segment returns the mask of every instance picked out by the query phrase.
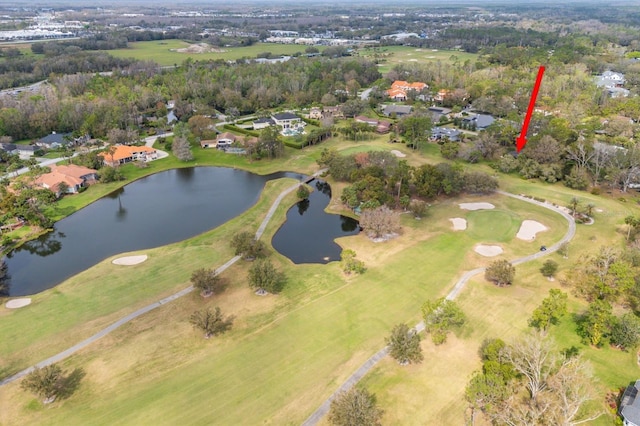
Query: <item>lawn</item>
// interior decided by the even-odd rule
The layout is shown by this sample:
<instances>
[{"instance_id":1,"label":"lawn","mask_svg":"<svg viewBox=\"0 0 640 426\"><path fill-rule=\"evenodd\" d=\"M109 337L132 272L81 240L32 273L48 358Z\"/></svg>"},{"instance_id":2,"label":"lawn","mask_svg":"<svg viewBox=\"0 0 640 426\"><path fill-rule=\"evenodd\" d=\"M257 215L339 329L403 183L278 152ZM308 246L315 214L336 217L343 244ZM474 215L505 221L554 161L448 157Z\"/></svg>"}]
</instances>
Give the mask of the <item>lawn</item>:
<instances>
[{"instance_id":1,"label":"lawn","mask_svg":"<svg viewBox=\"0 0 640 426\"><path fill-rule=\"evenodd\" d=\"M180 64L187 59L200 60L206 61L211 60L235 60L243 58L256 58L259 54L270 52L273 57L292 55L298 53L304 53L306 46L265 43L257 43L253 45L244 47L225 47L218 52L196 53L178 52L177 49L182 49L190 47L190 43L180 40L163 40L157 41L132 42L128 44L129 47L123 49L109 50L108 53L113 56L123 58L133 58L139 60L147 60L154 61L160 65L165 66ZM322 51L322 46L318 48Z\"/></svg>"},{"instance_id":2,"label":"lawn","mask_svg":"<svg viewBox=\"0 0 640 426\"><path fill-rule=\"evenodd\" d=\"M468 60L473 63L477 60L478 55L460 51L440 50L436 49L418 48L407 46L386 46L374 48L366 48L358 50L359 56L379 61L379 72L385 73L391 70L395 65L402 64L427 64L439 61L449 63L458 62L463 63Z\"/></svg>"},{"instance_id":3,"label":"lawn","mask_svg":"<svg viewBox=\"0 0 640 426\"><path fill-rule=\"evenodd\" d=\"M420 307L425 300L446 295L462 272L492 262L473 252L473 245L492 238L506 249L504 257L513 258L534 252L540 244L550 245L566 233L566 220L551 211L500 195L436 200L423 221L402 215L403 231L398 238L379 244L360 236L340 238L339 245L355 250L368 268L363 276L345 277L336 262L325 265L295 265L275 252L272 257L288 277L285 290L278 296L258 297L251 293L246 283L247 263L241 262L223 274L228 284L226 291L205 301L193 293L140 317L63 362L65 369L83 368L87 374L75 395L45 408L13 382L0 392L0 424L191 424L299 424L361 364L384 345L384 338L397 322L416 323L420 318ZM276 195L292 181L280 180L270 183L255 207L223 226L186 241L146 251L149 261L131 268L114 267L108 259L51 290L35 295L32 306L15 311L1 310L0 376L12 373L75 343L124 315L187 286L191 272L198 267L217 267L233 255L226 243L240 228L254 230ZM559 281L549 282L538 271L544 259L518 266L515 284L507 288L496 288L479 277L470 282L457 300L469 319L469 324L440 347L424 339L425 363L403 368L386 358L363 381L377 396L387 424L460 424L464 418L463 391L471 373L480 365L476 350L485 337L513 338L527 328L527 318L550 288L559 287ZM442 159L413 152L381 136L357 143L336 139L302 150L287 149L282 160L253 162L214 150L193 149L195 160L184 164L172 158L151 163L149 169L123 168L130 179L173 167L195 165L221 165L265 173L281 170L314 171L321 149L334 146L343 152L400 149L411 165ZM565 205L575 195L599 208L594 226L579 225L569 260L550 254L560 265L560 276L583 251L596 251L599 245L619 241L623 236L613 231L633 208L631 201L624 203L554 185L529 182L510 176L500 176L501 189L529 194ZM583 347L585 357L591 360L602 382L600 390L625 384L640 374L632 354ZM228 334L206 340L187 323L190 313L205 306L220 306L224 313L234 315L234 327ZM78 208L121 184L95 186L79 196L64 198L59 207L61 214ZM513 238L523 219L537 220L549 228L530 243ZM277 210L262 239L269 242L295 200L291 194ZM471 212L459 209L458 202L490 201L496 210ZM563 346L577 341L568 321L553 331ZM449 221L453 217L467 217L469 230L454 232ZM330 210L339 210L339 189L345 184L330 181L334 190ZM583 303L572 299L573 310L581 310Z\"/></svg>"}]
</instances>

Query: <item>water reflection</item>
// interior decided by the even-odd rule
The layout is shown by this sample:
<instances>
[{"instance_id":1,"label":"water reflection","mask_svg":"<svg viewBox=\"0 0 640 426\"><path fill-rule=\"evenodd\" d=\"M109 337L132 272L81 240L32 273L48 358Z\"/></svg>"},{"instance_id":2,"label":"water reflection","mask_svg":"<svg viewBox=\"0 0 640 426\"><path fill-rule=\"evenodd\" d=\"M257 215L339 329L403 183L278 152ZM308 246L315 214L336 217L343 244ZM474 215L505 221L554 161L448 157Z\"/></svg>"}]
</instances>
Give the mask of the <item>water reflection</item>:
<instances>
[{"instance_id":1,"label":"water reflection","mask_svg":"<svg viewBox=\"0 0 640 426\"><path fill-rule=\"evenodd\" d=\"M331 192L330 185L323 181L317 181L315 184L316 190L311 193L308 199L299 202L287 212L287 220L276 233L272 240L272 245L277 251L290 259L296 264L305 263L326 263L340 259L341 248L334 240L339 237L358 234L359 230L359 223L352 218L340 215L329 214L324 211L330 200Z\"/></svg>"}]
</instances>

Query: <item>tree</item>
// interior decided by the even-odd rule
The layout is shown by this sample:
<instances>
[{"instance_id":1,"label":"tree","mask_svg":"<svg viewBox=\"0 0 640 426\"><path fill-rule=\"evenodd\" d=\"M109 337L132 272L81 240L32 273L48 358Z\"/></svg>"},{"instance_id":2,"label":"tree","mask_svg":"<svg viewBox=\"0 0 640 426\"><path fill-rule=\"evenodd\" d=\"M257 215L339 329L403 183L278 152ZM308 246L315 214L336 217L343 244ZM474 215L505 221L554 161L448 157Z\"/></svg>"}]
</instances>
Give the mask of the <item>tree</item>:
<instances>
[{"instance_id":1,"label":"tree","mask_svg":"<svg viewBox=\"0 0 640 426\"><path fill-rule=\"evenodd\" d=\"M122 180L125 178L119 168L112 167L108 166L105 166L99 170L99 179L101 183L108 183Z\"/></svg>"},{"instance_id":2,"label":"tree","mask_svg":"<svg viewBox=\"0 0 640 426\"><path fill-rule=\"evenodd\" d=\"M58 183L58 190L60 193L60 197L61 197L68 193L69 188L70 188L68 184L66 182L62 181Z\"/></svg>"},{"instance_id":3,"label":"tree","mask_svg":"<svg viewBox=\"0 0 640 426\"><path fill-rule=\"evenodd\" d=\"M505 260L499 260L492 262L489 266L485 271L485 279L493 282L499 286L510 285L513 281L515 277L515 268L509 261Z\"/></svg>"},{"instance_id":4,"label":"tree","mask_svg":"<svg viewBox=\"0 0 640 426\"><path fill-rule=\"evenodd\" d=\"M550 278L554 277L554 276L558 269L558 263L550 259L544 263L540 270L543 276Z\"/></svg>"},{"instance_id":5,"label":"tree","mask_svg":"<svg viewBox=\"0 0 640 426\"><path fill-rule=\"evenodd\" d=\"M468 172L464 174L464 191L475 194L486 194L494 192L498 187L498 180L484 172Z\"/></svg>"},{"instance_id":6,"label":"tree","mask_svg":"<svg viewBox=\"0 0 640 426\"><path fill-rule=\"evenodd\" d=\"M258 152L261 157L276 158L284 154L284 144L280 138L278 128L275 126L271 126L262 130L258 139L258 143L257 148Z\"/></svg>"},{"instance_id":7,"label":"tree","mask_svg":"<svg viewBox=\"0 0 640 426\"><path fill-rule=\"evenodd\" d=\"M560 318L567 313L567 302L568 298L567 294L557 289L550 289L548 297L544 299L539 307L535 309L529 322L529 325L545 333L551 324L557 324Z\"/></svg>"},{"instance_id":8,"label":"tree","mask_svg":"<svg viewBox=\"0 0 640 426\"><path fill-rule=\"evenodd\" d=\"M422 305L422 312L425 324L425 330L432 335L432 340L436 345L444 343L448 334L452 328L462 326L466 321L465 315L454 301L445 298L441 298L434 301L428 300Z\"/></svg>"},{"instance_id":9,"label":"tree","mask_svg":"<svg viewBox=\"0 0 640 426\"><path fill-rule=\"evenodd\" d=\"M563 242L558 249L558 254L559 254L565 258L565 259L568 258L569 252L569 242Z\"/></svg>"},{"instance_id":10,"label":"tree","mask_svg":"<svg viewBox=\"0 0 640 426\"><path fill-rule=\"evenodd\" d=\"M220 290L221 280L219 276L214 269L210 269L201 268L196 270L192 273L191 280L192 285L195 289L199 290L202 297L209 297L215 292Z\"/></svg>"},{"instance_id":11,"label":"tree","mask_svg":"<svg viewBox=\"0 0 640 426\"><path fill-rule=\"evenodd\" d=\"M309 190L306 186L301 184L298 188L296 192L297 199L298 198L303 200L308 198L310 194Z\"/></svg>"},{"instance_id":12,"label":"tree","mask_svg":"<svg viewBox=\"0 0 640 426\"><path fill-rule=\"evenodd\" d=\"M191 316L189 321L194 327L203 331L205 339L208 339L212 336L224 333L226 331L231 327L233 320L231 317L224 318L219 307L215 307L214 312L209 308L202 310L195 311Z\"/></svg>"},{"instance_id":13,"label":"tree","mask_svg":"<svg viewBox=\"0 0 640 426\"><path fill-rule=\"evenodd\" d=\"M576 217L577 213L577 209L579 204L580 204L580 200L576 197L572 197L570 201L569 207L570 207L573 216Z\"/></svg>"},{"instance_id":14,"label":"tree","mask_svg":"<svg viewBox=\"0 0 640 426\"><path fill-rule=\"evenodd\" d=\"M191 148L189 142L185 136L175 136L172 146L172 152L179 160L184 161L189 161L193 160L193 156L191 152Z\"/></svg>"},{"instance_id":15,"label":"tree","mask_svg":"<svg viewBox=\"0 0 640 426\"><path fill-rule=\"evenodd\" d=\"M409 206L409 210L413 213L414 217L418 219L423 217L427 214L428 205L427 203L421 200L411 200Z\"/></svg>"},{"instance_id":16,"label":"tree","mask_svg":"<svg viewBox=\"0 0 640 426\"><path fill-rule=\"evenodd\" d=\"M62 389L64 376L61 367L55 364L53 364L40 368L36 367L32 372L28 374L21 384L21 387L26 390L30 391L43 399L43 404L48 404L54 401Z\"/></svg>"},{"instance_id":17,"label":"tree","mask_svg":"<svg viewBox=\"0 0 640 426\"><path fill-rule=\"evenodd\" d=\"M379 426L383 411L377 408L375 395L370 393L365 389L360 389L352 388L351 390L338 394L335 399L331 402L330 411L328 417L330 423L336 426Z\"/></svg>"},{"instance_id":18,"label":"tree","mask_svg":"<svg viewBox=\"0 0 640 426\"><path fill-rule=\"evenodd\" d=\"M341 252L341 268L345 274L352 274L350 273L362 274L366 270L363 261L356 259L356 254L354 250L346 249Z\"/></svg>"},{"instance_id":19,"label":"tree","mask_svg":"<svg viewBox=\"0 0 640 426\"><path fill-rule=\"evenodd\" d=\"M609 328L612 316L612 310L611 306L607 301L601 300L595 300L590 304L588 309L579 321L578 328L578 332L586 341L595 346L601 346L604 342L605 335L606 335Z\"/></svg>"},{"instance_id":20,"label":"tree","mask_svg":"<svg viewBox=\"0 0 640 426\"><path fill-rule=\"evenodd\" d=\"M234 255L242 255L245 260L251 260L265 256L266 247L263 242L254 238L254 235L246 231L234 234L229 245L234 249Z\"/></svg>"},{"instance_id":21,"label":"tree","mask_svg":"<svg viewBox=\"0 0 640 426\"><path fill-rule=\"evenodd\" d=\"M546 380L553 371L557 359L557 355L550 340L539 334L533 333L526 336L516 341L511 345L505 347L501 352L504 359L511 363L516 371L521 374L524 378L532 400L536 400L539 393L544 390L547 386Z\"/></svg>"},{"instance_id":22,"label":"tree","mask_svg":"<svg viewBox=\"0 0 640 426\"><path fill-rule=\"evenodd\" d=\"M640 319L634 314L629 312L624 314L619 318L612 318L611 323L609 339L612 344L621 349L627 350L635 348L640 341Z\"/></svg>"},{"instance_id":23,"label":"tree","mask_svg":"<svg viewBox=\"0 0 640 426\"><path fill-rule=\"evenodd\" d=\"M396 360L399 364L404 365L411 363L419 363L424 359L420 345L420 339L419 335L405 324L402 323L395 326L392 331L390 336L386 339L386 343L389 348L389 355Z\"/></svg>"},{"instance_id":24,"label":"tree","mask_svg":"<svg viewBox=\"0 0 640 426\"><path fill-rule=\"evenodd\" d=\"M371 238L378 238L398 232L400 229L400 218L398 213L393 211L385 206L381 206L374 209L363 211L360 217L360 224L367 235Z\"/></svg>"},{"instance_id":25,"label":"tree","mask_svg":"<svg viewBox=\"0 0 640 426\"><path fill-rule=\"evenodd\" d=\"M400 133L413 148L414 150L418 148L421 143L427 140L427 136L431 130L432 124L430 117L417 115L406 116L399 124Z\"/></svg>"},{"instance_id":26,"label":"tree","mask_svg":"<svg viewBox=\"0 0 640 426\"><path fill-rule=\"evenodd\" d=\"M281 290L284 283L285 278L284 274L277 270L269 259L259 259L250 267L248 277L250 286L256 289L260 292L277 293Z\"/></svg>"}]
</instances>

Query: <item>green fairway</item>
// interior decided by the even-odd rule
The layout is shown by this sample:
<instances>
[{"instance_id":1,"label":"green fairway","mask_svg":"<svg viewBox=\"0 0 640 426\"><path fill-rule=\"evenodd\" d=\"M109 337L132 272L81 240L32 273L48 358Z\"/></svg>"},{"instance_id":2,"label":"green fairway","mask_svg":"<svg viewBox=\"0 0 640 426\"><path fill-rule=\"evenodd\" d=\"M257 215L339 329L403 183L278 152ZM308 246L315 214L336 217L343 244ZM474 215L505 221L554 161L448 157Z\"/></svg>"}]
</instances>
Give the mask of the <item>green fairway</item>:
<instances>
[{"instance_id":1,"label":"green fairway","mask_svg":"<svg viewBox=\"0 0 640 426\"><path fill-rule=\"evenodd\" d=\"M253 45L244 47L227 47L207 52L198 53L194 44L179 40L163 40L157 41L132 42L128 44L128 48L123 49L109 50L108 53L115 57L154 61L163 66L180 65L185 59L200 60L235 60L243 58L255 58L260 54L268 52L274 57L304 53L306 46L269 43L257 43ZM185 51L178 51L182 49L188 49Z\"/></svg>"},{"instance_id":2,"label":"green fairway","mask_svg":"<svg viewBox=\"0 0 640 426\"><path fill-rule=\"evenodd\" d=\"M481 242L508 242L515 238L521 223L521 218L513 212L498 210L478 210L467 213L468 231L471 236Z\"/></svg>"},{"instance_id":3,"label":"green fairway","mask_svg":"<svg viewBox=\"0 0 640 426\"><path fill-rule=\"evenodd\" d=\"M566 220L550 210L497 194L488 196L465 196L435 200L422 221L403 214L401 236L383 243L374 243L362 235L338 239L341 247L353 249L368 268L362 276L346 277L337 263L295 265L270 249L276 266L287 274L287 284L282 294L258 297L248 288L246 276L249 262L238 262L222 275L228 284L224 292L204 300L194 292L138 318L62 362L64 369L83 368L87 373L75 395L45 407L14 382L0 391L0 424L263 424L300 424L354 371L384 344L384 338L396 323L417 324L424 300L445 296L464 271L487 265L496 258L485 258L472 251L475 243L498 242L505 250L503 258L511 259L537 252L538 245L553 245L567 230ZM131 268L115 267L108 259L52 289L34 296L32 305L19 310L0 310L0 360L0 375L4 377L71 346L124 315L186 287L193 269L219 266L233 256L227 242L239 229L254 231L277 195L293 181L285 179L269 182L258 203L248 211L216 229L182 242L145 251L150 260ZM550 288L558 288L560 280L550 282L538 272L545 258L518 266L514 286L499 288L477 277L469 282L457 300L470 321L441 347L423 338L424 363L402 367L387 357L362 382L378 395L379 406L385 410L383 424L459 424L465 420L464 386L480 362L476 351L485 337L500 337L507 340L525 331L528 318ZM123 169L130 179L174 167L214 165L243 168L262 173L284 170L315 171L320 167L315 162L323 148L334 147L343 153L399 149L411 165L443 161L438 157L413 152L398 144L388 144L388 136L377 136L368 141L352 142L339 138L302 150L287 149L285 157L276 161L253 161L212 150L193 149L195 161L183 164L172 157L149 164L148 170L126 165ZM559 279L580 254L623 238L614 231L634 206L557 186L501 175L500 187L511 192L534 195L565 206L574 195L601 208L591 226L579 225L569 260L550 254L560 265ZM581 345L582 354L591 361L602 382L597 385L600 393L640 375L634 354L607 349L593 349ZM217 306L235 319L232 331L206 341L187 321L194 310ZM73 211L121 184L95 185L78 197L65 197L57 208L60 216ZM536 220L548 227L531 242L514 238L522 220ZM277 210L262 239L268 243L296 199L290 193ZM552 333L563 346L580 344L568 316ZM347 183L330 181L333 195L329 210L341 210L340 191ZM494 210L465 211L459 208L460 202L491 202ZM466 217L468 229L454 232L449 218ZM585 303L572 299L572 311L579 312Z\"/></svg>"},{"instance_id":4,"label":"green fairway","mask_svg":"<svg viewBox=\"0 0 640 426\"><path fill-rule=\"evenodd\" d=\"M434 63L439 61L449 63L458 62L463 63L468 60L475 63L479 55L459 51L441 50L437 49L419 48L408 46L384 46L375 48L371 47L358 50L359 56L378 61L380 73L385 73L391 70L395 65L402 64L423 64Z\"/></svg>"}]
</instances>

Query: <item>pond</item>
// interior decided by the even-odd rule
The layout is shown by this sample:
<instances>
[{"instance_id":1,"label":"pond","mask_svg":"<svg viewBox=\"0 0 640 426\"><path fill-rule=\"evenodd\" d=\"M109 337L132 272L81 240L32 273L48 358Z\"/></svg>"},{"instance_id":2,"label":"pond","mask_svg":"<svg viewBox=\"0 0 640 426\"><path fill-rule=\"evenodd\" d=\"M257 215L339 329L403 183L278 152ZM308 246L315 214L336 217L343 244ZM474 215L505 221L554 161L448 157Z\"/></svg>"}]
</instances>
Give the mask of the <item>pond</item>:
<instances>
[{"instance_id":1,"label":"pond","mask_svg":"<svg viewBox=\"0 0 640 426\"><path fill-rule=\"evenodd\" d=\"M287 177L301 180L304 176L297 173L285 172L262 176L239 170L219 167L196 167L170 170L151 175L131 183L56 223L53 231L14 250L5 259L9 277L10 296L31 295L53 287L70 277L96 264L106 258L121 253L152 248L184 240L214 228L242 213L256 203L266 182L272 179ZM359 230L357 221L343 216L328 214L323 210L330 201L330 185L320 181L313 181L316 188L309 198L292 207L287 214L287 220L272 239L275 248L296 263L325 263L339 259L341 249L333 240L340 236L356 234Z\"/></svg>"},{"instance_id":2,"label":"pond","mask_svg":"<svg viewBox=\"0 0 640 426\"><path fill-rule=\"evenodd\" d=\"M302 200L288 211L286 221L276 233L272 239L272 246L279 252L297 264L306 263L326 263L340 259L341 247L333 240L339 237L358 234L359 230L359 223L352 218L340 215L327 214L324 210L330 201L331 195L331 187L323 181L316 180L310 184L315 186L316 190L312 192L307 200Z\"/></svg>"},{"instance_id":3,"label":"pond","mask_svg":"<svg viewBox=\"0 0 640 426\"><path fill-rule=\"evenodd\" d=\"M170 170L155 174L133 182L60 221L55 224L54 231L27 243L10 253L5 260L8 268L10 296L20 296L34 294L49 288L111 256L121 253L160 246L186 239L216 227L242 213L256 203L267 180L285 177L300 179L304 176L296 173L280 173L262 176L239 170L217 167L196 167Z\"/></svg>"}]
</instances>

